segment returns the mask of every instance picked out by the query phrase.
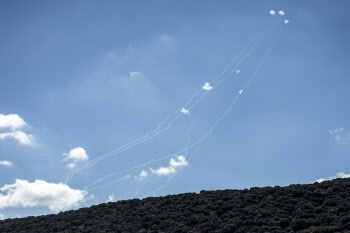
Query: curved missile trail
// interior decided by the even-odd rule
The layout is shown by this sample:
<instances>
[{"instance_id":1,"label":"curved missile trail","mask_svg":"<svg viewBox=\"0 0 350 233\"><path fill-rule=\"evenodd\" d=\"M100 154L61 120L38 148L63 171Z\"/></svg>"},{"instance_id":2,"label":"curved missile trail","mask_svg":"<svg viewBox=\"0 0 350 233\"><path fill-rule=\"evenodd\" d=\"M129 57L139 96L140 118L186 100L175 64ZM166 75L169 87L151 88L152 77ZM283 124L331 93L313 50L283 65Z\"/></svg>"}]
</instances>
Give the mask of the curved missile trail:
<instances>
[{"instance_id":1,"label":"curved missile trail","mask_svg":"<svg viewBox=\"0 0 350 233\"><path fill-rule=\"evenodd\" d=\"M179 151L175 153L156 160L150 161L144 163L125 170L110 174L104 177L103 177L96 181L84 187L89 187L94 185L110 177L121 174L126 172L131 171L149 164L169 158L173 156L181 153L203 142L212 132L215 128L220 122L231 110L234 106L241 94L237 94L237 95L229 107L224 113L211 127L207 133L194 143L189 146L186 148ZM249 83L253 80L257 72L263 63L274 45L274 42L272 45L266 53L263 58L260 62L253 75L246 85L242 90L243 90L248 87Z\"/></svg>"},{"instance_id":2,"label":"curved missile trail","mask_svg":"<svg viewBox=\"0 0 350 233\"><path fill-rule=\"evenodd\" d=\"M179 112L177 111L167 117L158 124L157 128L151 131L144 136L129 143L120 147L117 149L92 160L89 163L82 167L70 173L68 173L66 178L65 183L67 183L73 178L74 174L75 174L84 169L90 168L92 166L98 162L111 156L117 154L138 144L142 142L146 141L145 138L146 138L152 133L156 132L157 133L147 140L151 139L161 132L162 132L170 127L171 124L174 120L170 122L167 128L162 130L159 132L157 132L159 130L161 125L170 118ZM212 82L214 82L224 74L227 70L236 60L245 50L255 39L259 34L257 34L246 44L240 52L231 62L224 70L220 75L215 78ZM201 90L194 94L190 99L184 106L185 108L202 90L201 88ZM207 93L207 92L200 98L201 99L194 104L190 109L191 109L199 103L204 97ZM252 50L251 50L247 53L249 54ZM243 58L245 59L247 55ZM177 119L178 117L174 118Z\"/></svg>"},{"instance_id":3,"label":"curved missile trail","mask_svg":"<svg viewBox=\"0 0 350 233\"><path fill-rule=\"evenodd\" d=\"M248 57L255 48L260 42L263 38L262 36L256 43L248 52L239 62L235 67L234 70L236 70L241 63ZM208 91L204 93L197 102L193 105L187 110L191 110L194 107L199 103L201 102L204 97L208 94ZM229 73L223 78L213 85L213 88L219 84L223 81L234 72L231 72Z\"/></svg>"}]
</instances>

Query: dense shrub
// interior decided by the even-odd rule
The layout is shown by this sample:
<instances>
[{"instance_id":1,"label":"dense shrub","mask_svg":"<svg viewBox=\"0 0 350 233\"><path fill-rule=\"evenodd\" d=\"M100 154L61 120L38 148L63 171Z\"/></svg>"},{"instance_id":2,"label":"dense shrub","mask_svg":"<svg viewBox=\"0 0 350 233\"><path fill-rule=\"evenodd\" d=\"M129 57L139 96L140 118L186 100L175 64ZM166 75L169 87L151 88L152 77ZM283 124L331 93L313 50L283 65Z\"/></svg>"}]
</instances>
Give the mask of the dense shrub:
<instances>
[{"instance_id":1,"label":"dense shrub","mask_svg":"<svg viewBox=\"0 0 350 233\"><path fill-rule=\"evenodd\" d=\"M190 193L154 198L148 198L141 200L136 199L111 203L106 203L77 210L64 212L55 215L10 219L0 221L0 232L124 232L176 232L180 233L191 232L220 232L224 233L235 232L273 232L277 233L288 232L312 232L316 233L341 232L350 232L350 178L305 185L293 185L286 187L276 187L254 188L242 190L202 191L198 194Z\"/></svg>"}]
</instances>

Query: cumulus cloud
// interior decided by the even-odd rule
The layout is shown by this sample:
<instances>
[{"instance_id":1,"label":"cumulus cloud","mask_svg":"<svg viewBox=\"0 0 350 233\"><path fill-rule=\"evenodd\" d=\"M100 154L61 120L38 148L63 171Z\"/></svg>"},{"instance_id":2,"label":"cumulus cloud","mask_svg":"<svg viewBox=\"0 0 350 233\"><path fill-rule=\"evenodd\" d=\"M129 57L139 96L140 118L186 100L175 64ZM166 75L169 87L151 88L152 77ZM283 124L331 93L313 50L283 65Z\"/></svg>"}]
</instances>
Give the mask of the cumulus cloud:
<instances>
[{"instance_id":1,"label":"cumulus cloud","mask_svg":"<svg viewBox=\"0 0 350 233\"><path fill-rule=\"evenodd\" d=\"M142 170L139 175L135 175L134 178L137 180L141 181L148 177L148 172L144 170Z\"/></svg>"},{"instance_id":2,"label":"cumulus cloud","mask_svg":"<svg viewBox=\"0 0 350 233\"><path fill-rule=\"evenodd\" d=\"M57 212L65 210L79 205L83 201L85 196L87 192L83 190L73 189L67 185L62 183L49 183L43 180L35 180L35 182L31 183L25 180L16 179L16 181L14 184L6 185L0 188L0 209L12 207L46 207L53 212Z\"/></svg>"},{"instance_id":3,"label":"cumulus cloud","mask_svg":"<svg viewBox=\"0 0 350 233\"><path fill-rule=\"evenodd\" d=\"M70 163L68 164L64 167L71 169L75 168L76 164L74 163Z\"/></svg>"},{"instance_id":4,"label":"cumulus cloud","mask_svg":"<svg viewBox=\"0 0 350 233\"><path fill-rule=\"evenodd\" d=\"M274 16L275 15L275 11L273 9L272 11L271 9L270 14Z\"/></svg>"},{"instance_id":5,"label":"cumulus cloud","mask_svg":"<svg viewBox=\"0 0 350 233\"><path fill-rule=\"evenodd\" d=\"M0 140L5 140L3 139L11 138L15 140L19 143L23 145L26 145L35 146L35 140L33 135L27 134L25 132L19 130L15 131L6 133L0 133Z\"/></svg>"},{"instance_id":6,"label":"cumulus cloud","mask_svg":"<svg viewBox=\"0 0 350 233\"><path fill-rule=\"evenodd\" d=\"M130 77L133 78L139 77L141 74L140 72L130 72Z\"/></svg>"},{"instance_id":7,"label":"cumulus cloud","mask_svg":"<svg viewBox=\"0 0 350 233\"><path fill-rule=\"evenodd\" d=\"M335 175L337 176L333 176L326 178L320 178L310 183L316 183L316 182L320 183L325 181L332 180L338 178L350 178L350 174L346 174L343 172L339 172Z\"/></svg>"},{"instance_id":8,"label":"cumulus cloud","mask_svg":"<svg viewBox=\"0 0 350 233\"><path fill-rule=\"evenodd\" d=\"M279 11L279 15L284 16L286 14L282 11L283 10Z\"/></svg>"},{"instance_id":9,"label":"cumulus cloud","mask_svg":"<svg viewBox=\"0 0 350 233\"><path fill-rule=\"evenodd\" d=\"M115 195L114 194L110 194L108 197L107 202L110 202L114 201L115 197Z\"/></svg>"},{"instance_id":10,"label":"cumulus cloud","mask_svg":"<svg viewBox=\"0 0 350 233\"><path fill-rule=\"evenodd\" d=\"M175 169L177 168L188 165L188 163L186 159L183 155L179 155L181 156L178 156L174 159L172 158L169 163L170 166L166 167L162 167L155 169L150 168L151 173L152 173L159 176L164 176L176 173L177 170Z\"/></svg>"},{"instance_id":11,"label":"cumulus cloud","mask_svg":"<svg viewBox=\"0 0 350 233\"><path fill-rule=\"evenodd\" d=\"M212 86L210 86L210 83L206 82L204 86L202 87L203 89L208 91L212 89Z\"/></svg>"},{"instance_id":12,"label":"cumulus cloud","mask_svg":"<svg viewBox=\"0 0 350 233\"><path fill-rule=\"evenodd\" d=\"M190 114L188 109L187 111L185 108L184 108L181 109L181 113L182 113L186 115L189 115Z\"/></svg>"},{"instance_id":13,"label":"cumulus cloud","mask_svg":"<svg viewBox=\"0 0 350 233\"><path fill-rule=\"evenodd\" d=\"M79 147L73 149L68 153L63 153L63 155L67 156L66 159L71 159L75 161L81 161L88 160L88 156L86 152L83 148Z\"/></svg>"},{"instance_id":14,"label":"cumulus cloud","mask_svg":"<svg viewBox=\"0 0 350 233\"><path fill-rule=\"evenodd\" d=\"M0 128L3 128L13 130L21 128L27 125L27 124L20 116L16 114L12 114L6 115L0 114Z\"/></svg>"},{"instance_id":15,"label":"cumulus cloud","mask_svg":"<svg viewBox=\"0 0 350 233\"><path fill-rule=\"evenodd\" d=\"M288 24L289 22L289 20L284 20L284 24Z\"/></svg>"},{"instance_id":16,"label":"cumulus cloud","mask_svg":"<svg viewBox=\"0 0 350 233\"><path fill-rule=\"evenodd\" d=\"M175 167L179 167L188 165L188 163L186 159L183 155L181 155L177 157L177 160L176 160L172 158L171 158L170 162L170 166Z\"/></svg>"},{"instance_id":17,"label":"cumulus cloud","mask_svg":"<svg viewBox=\"0 0 350 233\"><path fill-rule=\"evenodd\" d=\"M236 74L239 74L240 72L240 70L236 70Z\"/></svg>"},{"instance_id":18,"label":"cumulus cloud","mask_svg":"<svg viewBox=\"0 0 350 233\"><path fill-rule=\"evenodd\" d=\"M174 167L168 166L170 167L161 167L157 169L154 169L150 168L150 169L152 173L160 176L173 174L174 172L175 174L176 170Z\"/></svg>"},{"instance_id":19,"label":"cumulus cloud","mask_svg":"<svg viewBox=\"0 0 350 233\"><path fill-rule=\"evenodd\" d=\"M0 166L5 166L10 167L14 164L10 161L3 160L1 161L0 162Z\"/></svg>"}]
</instances>

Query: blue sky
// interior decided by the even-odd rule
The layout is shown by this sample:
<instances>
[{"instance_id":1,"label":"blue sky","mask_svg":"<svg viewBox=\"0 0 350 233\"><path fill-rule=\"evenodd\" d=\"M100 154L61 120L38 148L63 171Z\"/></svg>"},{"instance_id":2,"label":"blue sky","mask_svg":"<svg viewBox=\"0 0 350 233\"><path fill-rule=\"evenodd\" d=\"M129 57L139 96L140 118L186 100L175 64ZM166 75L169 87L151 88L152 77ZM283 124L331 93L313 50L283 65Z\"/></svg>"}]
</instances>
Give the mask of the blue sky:
<instances>
[{"instance_id":1,"label":"blue sky","mask_svg":"<svg viewBox=\"0 0 350 233\"><path fill-rule=\"evenodd\" d=\"M240 189L258 186L281 186L298 183L308 183L320 178L344 177L350 173L350 129L349 114L350 84L347 71L350 35L348 30L350 19L347 11L348 1L187 1L61 1L57 2L35 1L1 1L0 6L0 25L2 29L0 40L0 175L0 218L45 214L104 202L114 200L221 189ZM139 138L156 128L161 121L175 111L180 115L169 128L154 137L131 148L86 167L101 156ZM217 77L253 38L247 49L254 48L238 67L241 72L237 75L234 70L242 55L227 70L227 77L219 85L208 91L201 89L203 85ZM206 96L187 115L179 113L184 104L199 90ZM190 145L201 139L228 108L238 95L235 105L202 143L185 150ZM129 169L151 160L156 156L160 160L108 178L87 188L85 187L108 175ZM251 78L271 44L275 43L252 81L242 94L238 93ZM78 170L66 184L66 174ZM269 10L276 10L276 15L272 17ZM283 17L278 14L281 9L286 13ZM74 168L67 168L67 164L75 164ZM168 121L160 127L167 128ZM114 182L106 187L93 189Z\"/></svg>"}]
</instances>

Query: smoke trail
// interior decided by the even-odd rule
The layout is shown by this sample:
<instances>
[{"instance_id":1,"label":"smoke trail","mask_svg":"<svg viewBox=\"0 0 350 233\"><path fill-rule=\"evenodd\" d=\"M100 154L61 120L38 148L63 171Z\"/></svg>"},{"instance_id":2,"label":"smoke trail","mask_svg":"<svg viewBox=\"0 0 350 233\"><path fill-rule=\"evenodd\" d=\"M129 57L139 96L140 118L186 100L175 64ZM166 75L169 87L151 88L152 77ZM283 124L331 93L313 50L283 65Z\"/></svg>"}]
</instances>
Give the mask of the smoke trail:
<instances>
[{"instance_id":1,"label":"smoke trail","mask_svg":"<svg viewBox=\"0 0 350 233\"><path fill-rule=\"evenodd\" d=\"M157 128L151 131L144 136L129 143L113 151L103 155L95 159L90 161L89 163L82 167L68 174L66 178L65 183L67 183L73 178L74 174L75 174L84 169L85 169L89 168L97 163L102 160L126 150L150 139L153 138L160 133L170 128L172 122L182 115L180 115L170 122L169 121L168 127L160 131L157 130L159 130L161 125L170 118L179 112L177 111L167 117L162 121L158 124ZM257 34L246 44L240 52L231 62L224 70L220 75L215 78L212 82L214 82L224 74L227 70L245 50L256 38L259 34ZM202 89L193 95L190 99L185 105L186 106L191 103L191 102L202 90ZM207 92L189 109L191 109L201 102L201 101L208 92ZM240 64L250 53L256 46L260 41L262 37L249 52L243 58L239 63ZM155 132L158 131L157 133L151 137L147 139L146 139L151 133ZM229 73L229 74L219 81L219 83L221 82L228 77L231 73Z\"/></svg>"},{"instance_id":2,"label":"smoke trail","mask_svg":"<svg viewBox=\"0 0 350 233\"><path fill-rule=\"evenodd\" d=\"M215 128L220 122L231 110L234 106L241 94L238 94L234 99L230 106L229 107L224 113L211 127L207 133L194 143L189 146L186 148L168 156L155 160L146 162L142 164L133 167L119 172L113 173L101 178L87 186L85 187L88 187L100 182L112 176L118 175L144 166L149 164L169 158L177 154L179 154L195 146L200 143L203 143L206 138L209 137L212 132ZM271 50L274 44L274 42L272 45L266 53L256 69L252 77L248 82L244 88L241 90L244 90L254 78L257 72L265 60L265 59Z\"/></svg>"}]
</instances>

